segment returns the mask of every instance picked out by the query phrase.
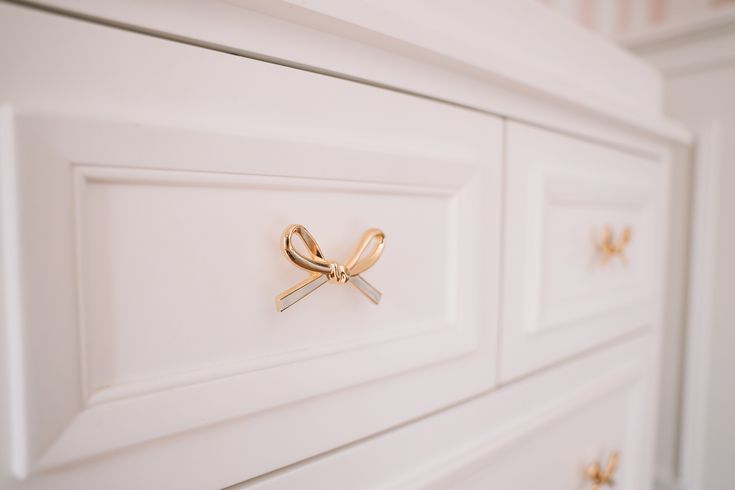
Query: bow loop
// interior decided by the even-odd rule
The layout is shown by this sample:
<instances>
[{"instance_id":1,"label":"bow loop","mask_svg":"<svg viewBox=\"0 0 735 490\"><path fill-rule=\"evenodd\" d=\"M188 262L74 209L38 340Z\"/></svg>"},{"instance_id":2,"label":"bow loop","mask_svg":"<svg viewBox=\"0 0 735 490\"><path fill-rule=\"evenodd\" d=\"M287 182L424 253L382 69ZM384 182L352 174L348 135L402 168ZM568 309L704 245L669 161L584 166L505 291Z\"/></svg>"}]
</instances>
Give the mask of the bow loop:
<instances>
[{"instance_id":1,"label":"bow loop","mask_svg":"<svg viewBox=\"0 0 735 490\"><path fill-rule=\"evenodd\" d=\"M382 231L374 228L366 231L359 240L350 256L344 264L340 264L334 261L325 259L322 251L315 239L303 225L289 225L282 235L282 249L290 261L295 265L308 271L325 275L332 281L342 283L372 267L382 254L385 236ZM306 247L310 256L306 257L295 248L294 236L299 237ZM372 243L372 248L366 253Z\"/></svg>"},{"instance_id":2,"label":"bow loop","mask_svg":"<svg viewBox=\"0 0 735 490\"><path fill-rule=\"evenodd\" d=\"M308 271L323 274L329 274L332 269L329 262L324 257L319 245L306 228L301 225L289 225L282 235L281 248L291 262L297 266ZM311 257L306 257L296 250L293 239L294 236L299 237L306 247Z\"/></svg>"},{"instance_id":3,"label":"bow loop","mask_svg":"<svg viewBox=\"0 0 735 490\"><path fill-rule=\"evenodd\" d=\"M384 245L385 235L381 230L373 228L366 230L356 245L351 255L345 265L351 275L358 275L371 267L375 264L382 254ZM367 255L365 252L372 243L375 243Z\"/></svg>"}]
</instances>

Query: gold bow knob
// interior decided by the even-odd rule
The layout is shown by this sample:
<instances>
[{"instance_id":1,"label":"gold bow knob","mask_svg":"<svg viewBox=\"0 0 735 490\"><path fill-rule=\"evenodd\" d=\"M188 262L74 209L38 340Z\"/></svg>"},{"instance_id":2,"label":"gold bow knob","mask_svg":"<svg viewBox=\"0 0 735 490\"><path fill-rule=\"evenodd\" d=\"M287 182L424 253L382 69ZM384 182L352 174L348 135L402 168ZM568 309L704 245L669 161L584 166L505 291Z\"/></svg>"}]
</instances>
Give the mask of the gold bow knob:
<instances>
[{"instance_id":1,"label":"gold bow knob","mask_svg":"<svg viewBox=\"0 0 735 490\"><path fill-rule=\"evenodd\" d=\"M588 466L585 473L587 477L593 484L590 490L601 490L602 487L606 485L611 487L614 486L613 476L617 468L619 457L617 451L613 451L610 456L606 467L604 471L601 468L600 464L596 462Z\"/></svg>"},{"instance_id":2,"label":"gold bow knob","mask_svg":"<svg viewBox=\"0 0 735 490\"><path fill-rule=\"evenodd\" d=\"M374 303L378 304L382 296L380 292L359 275L373 266L382 254L385 236L382 231L374 228L365 231L347 260L342 264L333 260L325 259L324 254L314 238L304 226L298 224L288 225L281 236L281 249L289 260L298 267L310 272L311 276L303 281L276 296L276 308L280 313L308 295L327 282L344 284L348 282L359 290ZM307 257L295 249L294 237L298 237L304 244L308 252ZM369 253L365 253L372 242L374 244Z\"/></svg>"},{"instance_id":3,"label":"gold bow knob","mask_svg":"<svg viewBox=\"0 0 735 490\"><path fill-rule=\"evenodd\" d=\"M609 226L604 226L602 229L596 242L597 249L600 255L603 265L617 255L624 263L628 263L625 254L625 250L632 237L632 232L630 227L624 227L617 239Z\"/></svg>"}]
</instances>

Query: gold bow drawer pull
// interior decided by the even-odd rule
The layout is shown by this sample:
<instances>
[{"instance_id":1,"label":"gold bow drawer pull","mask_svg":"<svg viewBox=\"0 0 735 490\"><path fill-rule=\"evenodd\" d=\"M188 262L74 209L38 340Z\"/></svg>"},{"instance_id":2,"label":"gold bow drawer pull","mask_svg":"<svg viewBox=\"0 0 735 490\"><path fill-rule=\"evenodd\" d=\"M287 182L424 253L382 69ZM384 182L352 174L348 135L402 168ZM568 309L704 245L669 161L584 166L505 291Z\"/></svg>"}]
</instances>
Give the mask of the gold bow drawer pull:
<instances>
[{"instance_id":1,"label":"gold bow drawer pull","mask_svg":"<svg viewBox=\"0 0 735 490\"><path fill-rule=\"evenodd\" d=\"M592 482L591 490L600 490L605 486L614 487L614 482L613 477L618 465L619 456L617 451L613 451L610 455L606 467L603 471L599 463L595 462L588 466L585 473L587 478Z\"/></svg>"},{"instance_id":2,"label":"gold bow drawer pull","mask_svg":"<svg viewBox=\"0 0 735 490\"><path fill-rule=\"evenodd\" d=\"M620 258L623 263L627 263L627 258L625 254L625 249L630 242L632 237L632 229L627 225L616 237L610 226L604 226L601 230L596 240L596 247L603 265L616 256Z\"/></svg>"},{"instance_id":3,"label":"gold bow drawer pull","mask_svg":"<svg viewBox=\"0 0 735 490\"><path fill-rule=\"evenodd\" d=\"M287 259L298 267L310 273L308 278L276 296L276 308L280 313L307 296L327 282L341 284L350 283L375 304L379 304L382 294L364 279L361 274L375 264L382 254L385 237L383 231L373 228L365 231L347 260L342 264L330 259L325 259L322 251L315 239L303 225L293 224L284 229L281 239L281 248ZM294 242L296 236L305 244L308 257L296 250ZM372 248L368 251L371 244Z\"/></svg>"}]
</instances>

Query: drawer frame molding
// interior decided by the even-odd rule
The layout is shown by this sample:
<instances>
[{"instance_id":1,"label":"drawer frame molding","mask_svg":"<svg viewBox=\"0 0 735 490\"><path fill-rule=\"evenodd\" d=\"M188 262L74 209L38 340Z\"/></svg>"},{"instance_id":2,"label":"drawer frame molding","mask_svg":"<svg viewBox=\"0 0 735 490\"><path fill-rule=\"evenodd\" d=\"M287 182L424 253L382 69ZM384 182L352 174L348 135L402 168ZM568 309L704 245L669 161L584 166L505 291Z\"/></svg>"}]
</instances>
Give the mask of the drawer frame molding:
<instances>
[{"instance_id":1,"label":"drawer frame molding","mask_svg":"<svg viewBox=\"0 0 735 490\"><path fill-rule=\"evenodd\" d=\"M276 142L259 136L243 137L171 127L139 127L125 123L60 116L20 115L4 110L2 140L18 136L22 159L7 151L3 161L4 182L14 186L13 172L19 167L27 175L17 180L21 192L5 196L18 202L4 207L6 227L13 227L24 200L43 192L50 196L44 207L29 211L23 218L37 228L67 224L68 242L21 258L19 267L28 269L30 261L55 263L54 279L40 293L56 299L46 314L54 314L57 325L50 337L47 323L17 317L10 328L18 343L12 350L24 357L13 360L12 382L19 392L12 412L14 471L20 477L130 446L222 422L252 416L283 407L297 409L300 402L377 380L397 378L429 379L439 371L455 380L454 389L438 398L427 381L425 393L416 393L419 401L387 414L364 417L342 436L341 444L359 437L491 387L494 382L494 337L485 326L492 323L488 307L481 307L481 291L475 286L484 282L484 267L498 267L483 261L483 268L468 267L492 235L473 226L488 202L482 195L493 173L476 159L438 153L433 156L383 148L378 152L360 146L337 148L313 142L277 142L280 152L274 165L256 164L251 170L243 166L241 154L268 154ZM339 341L319 341L299 349L253 356L209 366L103 386L90 380L89 304L90 291L99 292L99 283L90 289L87 238L91 229L86 217L90 186L121 188L129 185L274 191L348 192L369 196L388 195L439 201L446 209L448 250L444 294L448 294L446 315L431 324L379 329ZM321 168L312 175L277 161L300 161L305 154L322 157L326 166L335 165L334 179L320 178ZM207 147L218 148L218 172L199 169ZM392 182L374 178L384 171L366 163L373 160L390 161ZM37 408L48 405L53 397L59 407L54 417L39 418ZM29 240L26 230L11 230L4 241L22 243ZM269 391L258 397L247 396L264 383L289 389ZM40 339L56 347L46 357L36 357ZM197 410L179 410L175 407L199 405L206 399L218 399L221 403L201 405ZM35 148L25 147L26 134L32 134ZM8 278L22 284L23 270ZM55 369L29 369L46 363ZM38 170L48 173L48 179L38 179ZM109 159L108 147L120 149ZM336 369L348 362L352 370ZM138 149L155 148L149 155ZM305 380L295 384L289 380L301 377ZM30 300L17 300L26 308ZM145 412L162 416L141 417ZM272 431L284 430L274 423ZM344 159L352 163L346 171ZM450 167L452 178L444 178ZM459 295L458 290L476 292ZM102 425L112 430L98 431Z\"/></svg>"},{"instance_id":2,"label":"drawer frame molding","mask_svg":"<svg viewBox=\"0 0 735 490\"><path fill-rule=\"evenodd\" d=\"M640 382L641 362L631 362L623 365L611 372L597 377L591 382L581 385L557 398L548 400L528 413L490 433L484 434L476 440L439 457L380 487L380 490L399 490L407 488L419 488L427 490L440 490L454 487L460 482L472 477L477 472L498 462L504 453L517 446L532 441L538 432L562 419L594 402ZM585 475L580 471L579 475L581 483ZM641 387L635 386L636 394L640 393Z\"/></svg>"}]
</instances>

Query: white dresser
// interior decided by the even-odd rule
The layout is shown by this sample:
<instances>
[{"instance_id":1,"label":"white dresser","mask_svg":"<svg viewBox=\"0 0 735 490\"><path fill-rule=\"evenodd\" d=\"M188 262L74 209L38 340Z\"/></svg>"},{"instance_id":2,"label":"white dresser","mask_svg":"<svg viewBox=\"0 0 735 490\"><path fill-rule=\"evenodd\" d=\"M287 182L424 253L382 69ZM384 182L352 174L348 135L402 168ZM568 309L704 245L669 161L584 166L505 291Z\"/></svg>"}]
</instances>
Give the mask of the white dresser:
<instances>
[{"instance_id":1,"label":"white dresser","mask_svg":"<svg viewBox=\"0 0 735 490\"><path fill-rule=\"evenodd\" d=\"M689 144L689 135L660 116L660 77L641 62L557 17L536 2L312 1L133 1L49 0L20 5L0 3L0 174L1 278L0 489L209 489L235 485L246 489L471 488L475 489L650 489L653 473L653 436L667 264L669 166L675 152ZM319 244L299 252L312 263L323 261L329 273L305 272L283 253L282 232L290 224L302 224ZM373 227L386 235L382 255L364 271L347 257L364 231ZM280 313L274 307L275 295L306 279L327 283ZM366 281L383 294L377 307L355 288Z\"/></svg>"}]
</instances>

